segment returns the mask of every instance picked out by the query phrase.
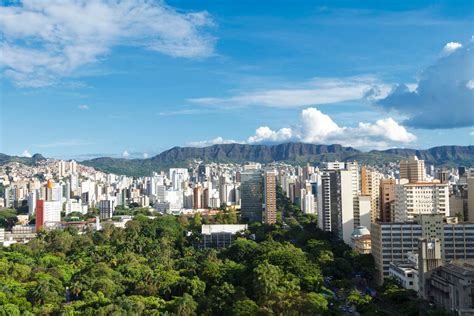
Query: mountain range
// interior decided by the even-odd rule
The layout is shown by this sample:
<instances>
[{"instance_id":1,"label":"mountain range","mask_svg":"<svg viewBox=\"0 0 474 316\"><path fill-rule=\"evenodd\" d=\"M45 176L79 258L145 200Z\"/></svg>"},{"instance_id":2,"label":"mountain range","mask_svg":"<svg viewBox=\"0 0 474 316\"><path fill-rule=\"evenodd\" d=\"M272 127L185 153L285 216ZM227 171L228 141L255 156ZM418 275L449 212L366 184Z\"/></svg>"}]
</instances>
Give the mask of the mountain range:
<instances>
[{"instance_id":1,"label":"mountain range","mask_svg":"<svg viewBox=\"0 0 474 316\"><path fill-rule=\"evenodd\" d=\"M205 147L174 147L150 158L144 159L129 159L104 157L81 161L81 164L107 172L132 176L139 176L150 175L153 171L164 170L170 167L184 167L191 161L234 163L254 162L267 163L275 161L297 164L304 164L309 163L317 165L326 161L347 161L356 160L361 163L370 164L383 164L389 162L395 162L415 155L427 163L437 166L474 166L474 146L441 146L423 150L397 148L384 150L372 150L367 153L354 148L337 145L322 145L291 142L273 145L222 144ZM0 154L0 164L15 161L30 165L45 158L38 153L30 158L11 156Z\"/></svg>"}]
</instances>

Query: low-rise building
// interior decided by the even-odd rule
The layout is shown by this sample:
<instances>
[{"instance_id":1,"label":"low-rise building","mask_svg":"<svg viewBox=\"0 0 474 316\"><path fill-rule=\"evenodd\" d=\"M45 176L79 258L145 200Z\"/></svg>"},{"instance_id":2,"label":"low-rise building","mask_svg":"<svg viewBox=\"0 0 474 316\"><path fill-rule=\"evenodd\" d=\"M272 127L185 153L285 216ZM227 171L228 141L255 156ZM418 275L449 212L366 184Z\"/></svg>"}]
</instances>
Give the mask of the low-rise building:
<instances>
[{"instance_id":1,"label":"low-rise building","mask_svg":"<svg viewBox=\"0 0 474 316\"><path fill-rule=\"evenodd\" d=\"M474 315L474 260L457 260L451 262L432 271L429 277L426 281L426 285L429 293L429 300L438 306L455 313L455 315L463 316Z\"/></svg>"},{"instance_id":2,"label":"low-rise building","mask_svg":"<svg viewBox=\"0 0 474 316\"><path fill-rule=\"evenodd\" d=\"M352 234L352 244L354 251L355 251L360 254L370 254L371 252L371 240L370 231L364 226L359 226L354 229L354 230Z\"/></svg>"},{"instance_id":3,"label":"low-rise building","mask_svg":"<svg viewBox=\"0 0 474 316\"><path fill-rule=\"evenodd\" d=\"M223 224L221 225L202 225L201 230L202 237L203 237L201 246L204 248L221 248L229 246L235 238L235 234L242 231L246 230L249 226L246 224Z\"/></svg>"},{"instance_id":4,"label":"low-rise building","mask_svg":"<svg viewBox=\"0 0 474 316\"><path fill-rule=\"evenodd\" d=\"M400 285L407 289L411 289L417 291L419 290L418 281L419 280L418 273L418 255L415 253L407 253L407 259L391 262L389 268L389 276L392 277L398 281Z\"/></svg>"}]
</instances>

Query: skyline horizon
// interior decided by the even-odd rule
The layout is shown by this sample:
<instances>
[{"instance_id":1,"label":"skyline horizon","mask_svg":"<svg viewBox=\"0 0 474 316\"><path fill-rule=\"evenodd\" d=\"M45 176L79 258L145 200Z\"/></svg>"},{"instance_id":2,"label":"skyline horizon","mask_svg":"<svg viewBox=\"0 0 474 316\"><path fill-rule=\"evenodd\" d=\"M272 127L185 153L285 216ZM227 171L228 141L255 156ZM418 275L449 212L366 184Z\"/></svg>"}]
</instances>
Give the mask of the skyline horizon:
<instances>
[{"instance_id":1,"label":"skyline horizon","mask_svg":"<svg viewBox=\"0 0 474 316\"><path fill-rule=\"evenodd\" d=\"M472 147L474 144L462 145L445 144L426 148L404 147L394 147L379 149L375 148L369 149L360 149L355 147L338 144L322 144L308 143L300 141L287 141L283 142L265 143L254 144L238 143L236 142L232 143L210 144L212 145L196 146L187 145L181 146L175 146L154 152L145 152L147 153L140 152L112 153L88 153L77 156L58 155L60 156L49 156L41 152L25 153L18 155L1 152L0 153L12 157L27 158L31 158L36 155L40 155L44 158L48 159L63 160L74 160L79 162L83 161L87 161L100 158L108 158L130 160L144 160L153 158L171 150L179 148L206 148L223 145L237 145L260 146L266 146L268 147L289 144L302 144L320 146L340 146L344 148L351 148L361 153L382 152L393 150L410 150L421 151L430 150L435 148L448 147Z\"/></svg>"}]
</instances>

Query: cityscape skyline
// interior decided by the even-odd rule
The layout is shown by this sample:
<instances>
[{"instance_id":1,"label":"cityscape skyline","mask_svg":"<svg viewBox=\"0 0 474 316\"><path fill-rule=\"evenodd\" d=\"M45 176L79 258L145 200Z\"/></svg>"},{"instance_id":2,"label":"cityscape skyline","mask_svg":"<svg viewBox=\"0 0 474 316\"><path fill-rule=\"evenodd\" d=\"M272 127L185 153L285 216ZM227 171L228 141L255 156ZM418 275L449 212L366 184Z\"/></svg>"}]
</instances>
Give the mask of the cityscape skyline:
<instances>
[{"instance_id":1,"label":"cityscape skyline","mask_svg":"<svg viewBox=\"0 0 474 316\"><path fill-rule=\"evenodd\" d=\"M364 3L332 2L294 2L223 4L210 1L126 2L119 3L70 1L59 4L24 1L6 1L0 7L1 57L1 121L0 152L12 155L28 155L39 153L47 157L71 159L105 156L131 158L150 157L174 146L203 146L222 143L270 144L294 141L321 144L340 144L364 150L397 147L423 149L441 145L471 145L474 138L472 25L474 20L470 1L454 3L421 1L406 3L369 1ZM28 16L32 23L19 23Z\"/></svg>"}]
</instances>

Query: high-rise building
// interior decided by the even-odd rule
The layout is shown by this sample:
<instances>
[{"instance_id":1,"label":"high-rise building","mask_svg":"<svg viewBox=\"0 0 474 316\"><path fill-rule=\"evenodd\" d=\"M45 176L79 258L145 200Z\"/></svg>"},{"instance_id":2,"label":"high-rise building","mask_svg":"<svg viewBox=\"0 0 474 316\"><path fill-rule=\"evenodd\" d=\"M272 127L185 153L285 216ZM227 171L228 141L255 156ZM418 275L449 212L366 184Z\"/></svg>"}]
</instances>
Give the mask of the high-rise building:
<instances>
[{"instance_id":1,"label":"high-rise building","mask_svg":"<svg viewBox=\"0 0 474 316\"><path fill-rule=\"evenodd\" d=\"M321 176L322 185L321 186L321 210L318 217L318 223L320 228L325 231L330 231L334 233L348 244L351 244L351 235L355 227L354 218L354 209L353 182L352 171L348 170L324 170Z\"/></svg>"},{"instance_id":2,"label":"high-rise building","mask_svg":"<svg viewBox=\"0 0 474 316\"><path fill-rule=\"evenodd\" d=\"M277 219L276 191L276 179L277 173L274 171L265 171L264 176L264 205L263 218L262 222L266 224L275 224Z\"/></svg>"},{"instance_id":3,"label":"high-rise building","mask_svg":"<svg viewBox=\"0 0 474 316\"><path fill-rule=\"evenodd\" d=\"M391 211L394 206L395 196L395 191L396 179L381 179L380 184L380 199L379 197L380 205L380 218L382 222L392 222L392 211Z\"/></svg>"},{"instance_id":4,"label":"high-rise building","mask_svg":"<svg viewBox=\"0 0 474 316\"><path fill-rule=\"evenodd\" d=\"M203 188L200 186L198 186L193 189L193 208L195 209L199 209L203 208L202 203Z\"/></svg>"},{"instance_id":5,"label":"high-rise building","mask_svg":"<svg viewBox=\"0 0 474 316\"><path fill-rule=\"evenodd\" d=\"M358 201L359 219L358 226L370 227L370 223L373 222L371 214L372 214L372 197L367 195L360 195L357 197Z\"/></svg>"},{"instance_id":6,"label":"high-rise building","mask_svg":"<svg viewBox=\"0 0 474 316\"><path fill-rule=\"evenodd\" d=\"M99 203L98 207L100 211L100 219L102 220L109 219L113 217L113 213L115 209L115 200L111 199L105 199L107 200L103 200L99 201Z\"/></svg>"},{"instance_id":7,"label":"high-rise building","mask_svg":"<svg viewBox=\"0 0 474 316\"><path fill-rule=\"evenodd\" d=\"M302 211L306 214L314 214L316 211L316 206L315 199L314 195L310 192L305 192L302 199Z\"/></svg>"},{"instance_id":8,"label":"high-rise building","mask_svg":"<svg viewBox=\"0 0 474 316\"><path fill-rule=\"evenodd\" d=\"M73 160L72 161L71 160L69 164L70 166L70 173L73 174L77 174L77 162Z\"/></svg>"},{"instance_id":9,"label":"high-rise building","mask_svg":"<svg viewBox=\"0 0 474 316\"><path fill-rule=\"evenodd\" d=\"M36 200L36 229L37 231L42 228L47 229L53 225L61 220L61 215L62 205L60 201L54 201Z\"/></svg>"},{"instance_id":10,"label":"high-rise building","mask_svg":"<svg viewBox=\"0 0 474 316\"><path fill-rule=\"evenodd\" d=\"M422 214L441 214L445 216L449 216L449 185L433 182L414 182L407 184L400 184L395 186L394 222L400 222L413 221L415 215Z\"/></svg>"},{"instance_id":11,"label":"high-rise building","mask_svg":"<svg viewBox=\"0 0 474 316\"><path fill-rule=\"evenodd\" d=\"M449 181L449 170L443 169L438 169L436 172L436 179L437 179L442 183L448 183Z\"/></svg>"},{"instance_id":12,"label":"high-rise building","mask_svg":"<svg viewBox=\"0 0 474 316\"><path fill-rule=\"evenodd\" d=\"M407 179L411 182L420 182L425 181L426 177L426 173L424 160L420 160L415 156L411 156L408 160L404 160L400 161L400 179Z\"/></svg>"},{"instance_id":13,"label":"high-rise building","mask_svg":"<svg viewBox=\"0 0 474 316\"><path fill-rule=\"evenodd\" d=\"M187 169L185 168L170 168L169 171L169 177L172 182L172 186L173 190L182 190L183 186L183 182L184 182L189 179L189 173Z\"/></svg>"},{"instance_id":14,"label":"high-rise building","mask_svg":"<svg viewBox=\"0 0 474 316\"><path fill-rule=\"evenodd\" d=\"M262 206L263 202L263 188L262 177L260 171L256 170L248 170L246 171L242 171L240 176L241 180L241 216L244 221L253 222L261 222L263 210Z\"/></svg>"},{"instance_id":15,"label":"high-rise building","mask_svg":"<svg viewBox=\"0 0 474 316\"><path fill-rule=\"evenodd\" d=\"M364 165L361 169L361 194L363 195L370 196L371 214L371 221L375 222L377 218L380 218L380 182L383 176L381 173L375 170L370 170L366 167Z\"/></svg>"},{"instance_id":16,"label":"high-rise building","mask_svg":"<svg viewBox=\"0 0 474 316\"><path fill-rule=\"evenodd\" d=\"M62 160L59 160L58 163L58 169L59 177L64 177L66 174L66 162Z\"/></svg>"},{"instance_id":17,"label":"high-rise building","mask_svg":"<svg viewBox=\"0 0 474 316\"><path fill-rule=\"evenodd\" d=\"M35 214L37 197L36 190L32 190L29 195L28 198L28 214L31 216Z\"/></svg>"}]
</instances>

